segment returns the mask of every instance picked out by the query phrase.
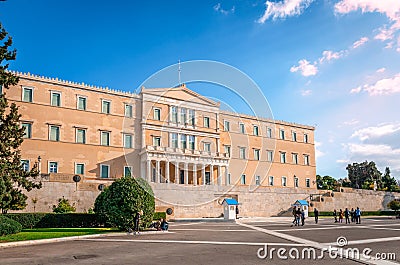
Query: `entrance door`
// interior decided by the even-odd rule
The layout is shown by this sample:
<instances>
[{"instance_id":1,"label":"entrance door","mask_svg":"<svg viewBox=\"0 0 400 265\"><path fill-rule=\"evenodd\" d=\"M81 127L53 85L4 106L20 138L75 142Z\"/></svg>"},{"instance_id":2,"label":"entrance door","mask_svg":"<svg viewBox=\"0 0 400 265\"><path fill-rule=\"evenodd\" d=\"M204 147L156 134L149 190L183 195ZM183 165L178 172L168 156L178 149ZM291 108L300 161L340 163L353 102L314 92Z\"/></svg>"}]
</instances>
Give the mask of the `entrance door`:
<instances>
[{"instance_id":1,"label":"entrance door","mask_svg":"<svg viewBox=\"0 0 400 265\"><path fill-rule=\"evenodd\" d=\"M205 183L206 185L210 185L211 180L210 179L210 172L205 172Z\"/></svg>"},{"instance_id":2,"label":"entrance door","mask_svg":"<svg viewBox=\"0 0 400 265\"><path fill-rule=\"evenodd\" d=\"M180 170L180 182L178 183L183 184L184 184L184 170Z\"/></svg>"}]
</instances>

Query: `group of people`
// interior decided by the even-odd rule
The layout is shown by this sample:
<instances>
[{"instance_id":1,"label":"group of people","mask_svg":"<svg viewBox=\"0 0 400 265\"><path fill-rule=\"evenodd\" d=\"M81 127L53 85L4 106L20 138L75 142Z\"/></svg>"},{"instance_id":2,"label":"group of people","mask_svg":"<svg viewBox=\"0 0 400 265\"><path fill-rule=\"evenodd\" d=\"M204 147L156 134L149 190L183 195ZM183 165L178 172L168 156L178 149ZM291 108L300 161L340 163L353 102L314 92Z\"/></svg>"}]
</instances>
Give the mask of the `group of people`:
<instances>
[{"instance_id":1,"label":"group of people","mask_svg":"<svg viewBox=\"0 0 400 265\"><path fill-rule=\"evenodd\" d=\"M348 224L352 223L361 224L361 211L358 206L356 209L353 208L352 207L350 211L347 207L344 211L341 208L338 213L336 210L337 209L334 209L333 214L335 224L336 223L343 223L343 219L345 219L345 223Z\"/></svg>"},{"instance_id":2,"label":"group of people","mask_svg":"<svg viewBox=\"0 0 400 265\"><path fill-rule=\"evenodd\" d=\"M138 234L138 235L140 234L139 229L140 222L142 215L143 217L143 212L144 211L140 210L138 211L137 211L134 217L134 225L133 232L130 227L128 230L129 233L133 233L134 235ZM169 226L168 222L163 218L162 218L158 221L156 221L151 224L149 228L154 228L158 230L159 231L167 231Z\"/></svg>"},{"instance_id":3,"label":"group of people","mask_svg":"<svg viewBox=\"0 0 400 265\"><path fill-rule=\"evenodd\" d=\"M292 212L292 216L293 214L294 219L291 226L300 226L300 222L303 227L305 223L305 214L304 210L299 207L294 206Z\"/></svg>"}]
</instances>

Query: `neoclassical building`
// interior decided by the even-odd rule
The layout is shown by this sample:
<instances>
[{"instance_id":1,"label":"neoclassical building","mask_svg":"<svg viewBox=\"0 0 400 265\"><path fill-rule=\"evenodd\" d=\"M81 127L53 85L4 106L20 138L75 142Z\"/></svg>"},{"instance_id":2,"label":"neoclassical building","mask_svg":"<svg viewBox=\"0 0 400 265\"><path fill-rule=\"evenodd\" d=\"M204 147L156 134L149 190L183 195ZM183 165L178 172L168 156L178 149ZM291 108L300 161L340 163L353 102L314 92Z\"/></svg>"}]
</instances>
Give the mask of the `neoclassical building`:
<instances>
[{"instance_id":1,"label":"neoclassical building","mask_svg":"<svg viewBox=\"0 0 400 265\"><path fill-rule=\"evenodd\" d=\"M269 216L290 207L292 200L303 199L316 190L314 127L230 112L221 109L219 103L202 96L183 85L172 88L143 88L136 94L51 78L22 73L16 73L20 78L19 84L5 91L9 100L16 102L22 115L21 124L26 132L21 152L23 165L28 170L38 162L44 188L29 193L29 197L37 199L34 205L29 201L27 211L32 211L32 207L41 211L47 211L62 195L74 202L80 211L86 211L93 206L94 200L104 185L110 185L112 181L123 176L144 177L154 188L157 207L162 210L167 207L173 208L175 217L205 217L218 216L222 212L221 199L228 197L236 198L240 202L243 215ZM81 176L79 183L72 180L75 175Z\"/></svg>"}]
</instances>

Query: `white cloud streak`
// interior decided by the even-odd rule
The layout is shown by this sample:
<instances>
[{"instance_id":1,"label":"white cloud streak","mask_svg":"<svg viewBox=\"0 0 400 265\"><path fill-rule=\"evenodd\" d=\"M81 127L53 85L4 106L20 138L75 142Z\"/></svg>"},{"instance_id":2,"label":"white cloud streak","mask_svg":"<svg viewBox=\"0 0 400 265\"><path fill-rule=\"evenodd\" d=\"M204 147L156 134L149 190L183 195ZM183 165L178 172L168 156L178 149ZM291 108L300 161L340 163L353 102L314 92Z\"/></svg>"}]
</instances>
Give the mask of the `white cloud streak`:
<instances>
[{"instance_id":1,"label":"white cloud streak","mask_svg":"<svg viewBox=\"0 0 400 265\"><path fill-rule=\"evenodd\" d=\"M265 21L271 18L274 20L279 19L286 19L284 18L302 14L309 6L314 0L284 0L280 2L276 2L266 1L266 7L265 11L262 17L257 20L258 23L265 23Z\"/></svg>"},{"instance_id":2,"label":"white cloud streak","mask_svg":"<svg viewBox=\"0 0 400 265\"><path fill-rule=\"evenodd\" d=\"M367 37L363 37L361 38L355 42L353 44L352 48L355 49L363 45L367 42L368 42L369 39Z\"/></svg>"},{"instance_id":3,"label":"white cloud streak","mask_svg":"<svg viewBox=\"0 0 400 265\"><path fill-rule=\"evenodd\" d=\"M351 137L355 139L355 137L362 141L363 141L376 138L380 138L384 136L390 135L400 131L400 124L384 124L382 125L369 127L361 129L358 130L353 133Z\"/></svg>"},{"instance_id":4,"label":"white cloud streak","mask_svg":"<svg viewBox=\"0 0 400 265\"><path fill-rule=\"evenodd\" d=\"M317 74L318 70L317 66L316 68L316 63L310 64L310 62L305 59L298 61L298 66L292 66L290 69L291 72L299 72L304 76L313 76Z\"/></svg>"},{"instance_id":5,"label":"white cloud streak","mask_svg":"<svg viewBox=\"0 0 400 265\"><path fill-rule=\"evenodd\" d=\"M226 10L221 7L221 3L218 3L213 7L214 11L215 11L225 15L227 15L231 13L234 13L235 11L235 6L233 6L230 10Z\"/></svg>"}]
</instances>

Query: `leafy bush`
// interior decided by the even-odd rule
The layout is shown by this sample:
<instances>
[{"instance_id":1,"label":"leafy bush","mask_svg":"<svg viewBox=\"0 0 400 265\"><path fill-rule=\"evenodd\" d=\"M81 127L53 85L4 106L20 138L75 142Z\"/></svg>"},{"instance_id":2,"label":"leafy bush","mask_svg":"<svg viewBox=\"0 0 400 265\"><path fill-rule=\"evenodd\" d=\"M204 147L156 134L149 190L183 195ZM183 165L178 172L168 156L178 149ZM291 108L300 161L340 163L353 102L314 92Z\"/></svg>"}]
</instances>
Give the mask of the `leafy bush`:
<instances>
[{"instance_id":1,"label":"leafy bush","mask_svg":"<svg viewBox=\"0 0 400 265\"><path fill-rule=\"evenodd\" d=\"M396 212L400 210L400 201L396 200L393 200L387 204L387 208L388 207Z\"/></svg>"},{"instance_id":2,"label":"leafy bush","mask_svg":"<svg viewBox=\"0 0 400 265\"><path fill-rule=\"evenodd\" d=\"M103 221L112 226L115 226L126 231L134 226L134 218L137 212L141 210L143 211L143 215L141 218L142 226L147 227L152 221L155 208L154 195L150 185L145 180L141 178L124 177L117 180L103 190L96 199L94 210L100 221Z\"/></svg>"},{"instance_id":3,"label":"leafy bush","mask_svg":"<svg viewBox=\"0 0 400 265\"><path fill-rule=\"evenodd\" d=\"M74 206L70 205L69 200L63 197L58 200L58 205L53 205L53 212L56 213L68 213L75 212L76 210L76 208Z\"/></svg>"},{"instance_id":4,"label":"leafy bush","mask_svg":"<svg viewBox=\"0 0 400 265\"><path fill-rule=\"evenodd\" d=\"M25 228L68 228L83 227L88 228L95 227L99 227L103 226L103 223L99 222L95 214L79 213L68 213L64 214L46 213L9 213L4 215L18 222Z\"/></svg>"},{"instance_id":5,"label":"leafy bush","mask_svg":"<svg viewBox=\"0 0 400 265\"><path fill-rule=\"evenodd\" d=\"M162 219L166 219L166 212L155 212L153 216L153 220L160 220L162 217Z\"/></svg>"},{"instance_id":6,"label":"leafy bush","mask_svg":"<svg viewBox=\"0 0 400 265\"><path fill-rule=\"evenodd\" d=\"M0 236L1 236L18 233L22 230L22 225L16 221L13 220L4 216L0 216Z\"/></svg>"}]
</instances>

